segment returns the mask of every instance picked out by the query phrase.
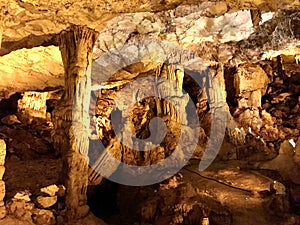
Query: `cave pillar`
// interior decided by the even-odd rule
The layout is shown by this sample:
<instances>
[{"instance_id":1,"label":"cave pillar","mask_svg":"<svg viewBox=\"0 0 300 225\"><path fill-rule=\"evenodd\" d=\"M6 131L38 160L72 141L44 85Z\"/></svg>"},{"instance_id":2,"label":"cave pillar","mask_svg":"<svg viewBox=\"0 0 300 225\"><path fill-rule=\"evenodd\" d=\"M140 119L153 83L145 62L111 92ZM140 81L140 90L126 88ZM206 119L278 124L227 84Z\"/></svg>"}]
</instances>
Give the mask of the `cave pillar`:
<instances>
[{"instance_id":1,"label":"cave pillar","mask_svg":"<svg viewBox=\"0 0 300 225\"><path fill-rule=\"evenodd\" d=\"M216 136L221 138L215 138L215 140L220 140L224 135L225 127L230 130L234 129L236 125L229 111L229 108L226 101L227 94L226 91L224 73L224 68L222 64L220 64L215 68L211 68L211 71L208 76L205 84L206 92L208 96L208 100L210 104L211 113L215 115L214 118L216 118L214 122L215 126L219 128L217 132Z\"/></svg>"},{"instance_id":2,"label":"cave pillar","mask_svg":"<svg viewBox=\"0 0 300 225\"><path fill-rule=\"evenodd\" d=\"M71 26L69 29L60 33L58 40L65 71L65 91L59 104L53 112L53 122L55 131L53 135L54 146L57 152L62 155L63 161L63 168L61 176L62 181L66 187L65 207L66 217L65 217L68 222L84 217L88 214L89 210L86 194L88 183L88 159L89 137L89 126L90 122L89 115L89 107L91 91L91 74L90 70L92 61L92 50L98 34L95 31L83 26Z\"/></svg>"}]
</instances>

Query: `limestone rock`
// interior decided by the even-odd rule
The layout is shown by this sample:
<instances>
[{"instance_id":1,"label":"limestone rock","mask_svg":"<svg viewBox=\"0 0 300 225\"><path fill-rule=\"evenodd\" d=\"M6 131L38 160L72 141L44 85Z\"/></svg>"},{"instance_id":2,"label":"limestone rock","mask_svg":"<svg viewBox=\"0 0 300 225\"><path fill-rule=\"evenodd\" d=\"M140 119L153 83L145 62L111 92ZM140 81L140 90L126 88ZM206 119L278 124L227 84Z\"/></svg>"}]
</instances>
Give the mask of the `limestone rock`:
<instances>
[{"instance_id":1,"label":"limestone rock","mask_svg":"<svg viewBox=\"0 0 300 225\"><path fill-rule=\"evenodd\" d=\"M5 196L5 192L6 190L4 181L0 181L0 201L2 201L3 200Z\"/></svg>"},{"instance_id":2,"label":"limestone rock","mask_svg":"<svg viewBox=\"0 0 300 225\"><path fill-rule=\"evenodd\" d=\"M49 210L35 209L33 212L32 219L33 217L33 222L37 225L55 225L56 223L56 221L53 212Z\"/></svg>"},{"instance_id":3,"label":"limestone rock","mask_svg":"<svg viewBox=\"0 0 300 225\"><path fill-rule=\"evenodd\" d=\"M0 166L0 180L4 179L3 178L3 176L5 172L5 167L4 166Z\"/></svg>"},{"instance_id":4,"label":"limestone rock","mask_svg":"<svg viewBox=\"0 0 300 225\"><path fill-rule=\"evenodd\" d=\"M46 186L48 187L41 188L41 192L45 193L52 197L54 197L59 190L60 189L57 185L53 184L55 185Z\"/></svg>"},{"instance_id":5,"label":"limestone rock","mask_svg":"<svg viewBox=\"0 0 300 225\"><path fill-rule=\"evenodd\" d=\"M6 152L6 144L4 140L0 140L0 166L4 166L5 162Z\"/></svg>"},{"instance_id":6,"label":"limestone rock","mask_svg":"<svg viewBox=\"0 0 300 225\"><path fill-rule=\"evenodd\" d=\"M32 124L33 118L31 116L23 114L24 113L18 113L16 114L20 122L21 120L22 124L27 125L28 125Z\"/></svg>"},{"instance_id":7,"label":"limestone rock","mask_svg":"<svg viewBox=\"0 0 300 225\"><path fill-rule=\"evenodd\" d=\"M64 85L63 74L63 67L60 52L58 47L51 46L53 47L39 47L31 49L24 49L18 50L8 55L4 56L0 58L0 72L2 80L0 84L0 89L5 90L9 88L21 92L29 90L43 90L50 87L52 88L59 87ZM14 67L12 64L8 64L9 61L15 61ZM23 59L21 60L15 60L17 59Z\"/></svg>"},{"instance_id":8,"label":"limestone rock","mask_svg":"<svg viewBox=\"0 0 300 225\"><path fill-rule=\"evenodd\" d=\"M4 218L7 214L7 211L5 206L0 206L0 220Z\"/></svg>"},{"instance_id":9,"label":"limestone rock","mask_svg":"<svg viewBox=\"0 0 300 225\"><path fill-rule=\"evenodd\" d=\"M59 185L58 187L59 189L56 194L57 194L58 197L64 197L66 193L66 187L65 189L64 185Z\"/></svg>"},{"instance_id":10,"label":"limestone rock","mask_svg":"<svg viewBox=\"0 0 300 225\"><path fill-rule=\"evenodd\" d=\"M34 208L34 204L29 202L25 202L25 200L11 200L7 205L8 212L12 215L18 219L20 219L23 221L27 221L32 222L32 211Z\"/></svg>"},{"instance_id":11,"label":"limestone rock","mask_svg":"<svg viewBox=\"0 0 300 225\"><path fill-rule=\"evenodd\" d=\"M211 16L219 16L225 14L227 12L228 8L227 4L224 2L216 2L215 4L209 7L207 11L208 11Z\"/></svg>"},{"instance_id":12,"label":"limestone rock","mask_svg":"<svg viewBox=\"0 0 300 225\"><path fill-rule=\"evenodd\" d=\"M46 100L48 93L46 92L25 92L23 95L22 99L18 100L18 111L33 117L46 118L46 108L47 110L46 104Z\"/></svg>"},{"instance_id":13,"label":"limestone rock","mask_svg":"<svg viewBox=\"0 0 300 225\"><path fill-rule=\"evenodd\" d=\"M40 189L41 192L47 194L51 197L52 197L56 196L61 197L65 196L66 188L62 185L58 185L58 186L54 184L49 186L48 186Z\"/></svg>"},{"instance_id":14,"label":"limestone rock","mask_svg":"<svg viewBox=\"0 0 300 225\"><path fill-rule=\"evenodd\" d=\"M271 184L270 189L270 190L275 192L275 194L280 195L284 195L286 194L286 190L285 186L281 183L277 181L275 181Z\"/></svg>"},{"instance_id":15,"label":"limestone rock","mask_svg":"<svg viewBox=\"0 0 300 225\"><path fill-rule=\"evenodd\" d=\"M238 68L238 72L237 73L234 77L235 86L236 90L236 96L241 98L239 101L239 108L256 107L260 107L261 105L261 97L265 94L269 80L267 75L263 69L258 65L254 65L244 64Z\"/></svg>"},{"instance_id":16,"label":"limestone rock","mask_svg":"<svg viewBox=\"0 0 300 225\"><path fill-rule=\"evenodd\" d=\"M48 208L54 205L55 203L56 205L57 200L57 196L49 197L38 196L36 200L37 200L38 206L44 209Z\"/></svg>"},{"instance_id":17,"label":"limestone rock","mask_svg":"<svg viewBox=\"0 0 300 225\"><path fill-rule=\"evenodd\" d=\"M21 123L17 117L17 116L13 114L14 115L9 115L1 119L1 122L6 125L21 124Z\"/></svg>"},{"instance_id":18,"label":"limestone rock","mask_svg":"<svg viewBox=\"0 0 300 225\"><path fill-rule=\"evenodd\" d=\"M24 200L25 202L29 202L31 201L30 197L31 195L32 194L27 191L22 191L17 193L16 193L14 197L14 199L19 200Z\"/></svg>"}]
</instances>

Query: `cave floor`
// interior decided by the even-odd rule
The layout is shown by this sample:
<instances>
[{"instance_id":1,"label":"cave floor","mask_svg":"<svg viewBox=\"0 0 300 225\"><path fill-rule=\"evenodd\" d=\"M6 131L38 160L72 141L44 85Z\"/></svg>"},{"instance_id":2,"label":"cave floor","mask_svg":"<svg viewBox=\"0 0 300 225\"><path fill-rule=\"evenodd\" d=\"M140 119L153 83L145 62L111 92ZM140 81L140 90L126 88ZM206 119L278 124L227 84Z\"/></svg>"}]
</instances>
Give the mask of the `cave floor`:
<instances>
[{"instance_id":1,"label":"cave floor","mask_svg":"<svg viewBox=\"0 0 300 225\"><path fill-rule=\"evenodd\" d=\"M199 160L191 160L189 164L173 177L159 184L143 187L133 187L118 185L116 204L118 208L117 213L106 218L106 222L111 225L153 224L157 225L176 224L199 224L205 213L211 220L211 224L253 225L266 225L270 224L286 225L299 224L299 216L291 213L287 195L277 195L270 191L270 187L275 180L286 185L280 174L272 170L259 170L252 168L248 162L235 160L227 161L218 161L212 164L207 170L199 172L198 168ZM31 193L33 199L40 194L40 188L54 184L58 184L59 174L62 164L61 158L55 157L53 150L46 148L43 141L48 140L49 128L45 125L40 124L32 127L18 125L1 127L0 132L10 144L6 161L6 169L4 178L6 183L6 202L13 198L16 193L21 192ZM1 225L26 225L31 223L15 219L9 215L0 222ZM42 133L48 135L39 135L36 133ZM20 141L23 145L17 145ZM15 144L13 139L18 140Z\"/></svg>"},{"instance_id":2,"label":"cave floor","mask_svg":"<svg viewBox=\"0 0 300 225\"><path fill-rule=\"evenodd\" d=\"M217 162L213 164L204 172L199 172L198 167L199 162L193 160L190 164L184 168L176 175L160 184L146 187L135 187L121 186L119 192L119 205L121 209L120 214L106 221L110 224L118 225L135 224L153 224L157 225L172 224L200 224L203 217L203 211L211 219L210 224L255 225L259 224L267 225L272 224L284 225L299 224L299 216L290 212L287 196L273 193L269 188L275 180L281 185L281 176L274 171L262 170L256 170L247 168L247 162L235 160L224 162Z\"/></svg>"},{"instance_id":3,"label":"cave floor","mask_svg":"<svg viewBox=\"0 0 300 225\"><path fill-rule=\"evenodd\" d=\"M221 217L224 213L224 208L228 209L232 217L232 225L281 224L297 224L292 221L299 221L298 216L287 213L277 212L283 203L279 202L274 211L270 210L270 204L273 204L275 196L270 193L270 186L276 178L281 179L276 174L271 171L266 175L255 170L244 170L245 162L235 161L219 162L212 165L205 172L198 172L198 161L193 161L176 175L177 179L172 178L164 182L158 186L148 187L130 187L124 186L119 189L119 196L120 215L115 216L107 221L110 225L117 224L137 224L141 223L132 223L132 219L135 218L136 210L132 205L143 206L142 198L145 202L145 207L149 198L156 199L165 203L164 206L157 206L162 213L168 202L173 205L183 205L182 214L186 209L188 214L189 203L193 209L191 201L194 197L197 202L197 194L208 196L220 203L222 207L216 206L212 203L205 206L216 214L220 213ZM18 192L27 190L34 195L38 193L40 188L57 183L61 164L61 160L57 159L50 159L45 157L43 158L23 161L21 160L7 160L6 169L6 179L7 191L6 198L10 199ZM1 225L24 225L29 224L9 217L1 221ZM165 220L157 219L147 224L164 224ZM173 217L167 213L162 217ZM121 195L125 193L132 193L129 195Z\"/></svg>"},{"instance_id":4,"label":"cave floor","mask_svg":"<svg viewBox=\"0 0 300 225\"><path fill-rule=\"evenodd\" d=\"M27 190L31 193L37 192L41 188L46 187L50 185L58 183L59 176L61 168L61 159L51 159L44 157L43 158L23 161L19 160L7 160L6 167L5 181L7 186L6 195L7 199L11 198L18 192Z\"/></svg>"}]
</instances>

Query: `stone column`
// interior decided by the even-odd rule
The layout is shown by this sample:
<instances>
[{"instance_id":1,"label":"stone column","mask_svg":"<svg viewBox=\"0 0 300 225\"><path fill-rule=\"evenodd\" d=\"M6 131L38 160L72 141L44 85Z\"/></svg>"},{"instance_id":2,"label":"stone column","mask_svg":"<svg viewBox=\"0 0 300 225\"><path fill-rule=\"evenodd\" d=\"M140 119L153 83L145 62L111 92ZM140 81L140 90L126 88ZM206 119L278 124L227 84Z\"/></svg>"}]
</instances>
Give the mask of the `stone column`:
<instances>
[{"instance_id":1,"label":"stone column","mask_svg":"<svg viewBox=\"0 0 300 225\"><path fill-rule=\"evenodd\" d=\"M6 209L4 205L4 201L3 200L5 196L5 184L3 180L2 181L5 170L5 166L4 168L6 153L6 144L4 140L0 140L0 219L3 219L6 215Z\"/></svg>"},{"instance_id":2,"label":"stone column","mask_svg":"<svg viewBox=\"0 0 300 225\"><path fill-rule=\"evenodd\" d=\"M65 207L66 211L66 219L70 222L86 216L89 211L86 194L88 183L88 156L87 156L89 145L89 126L90 122L89 115L89 108L91 89L91 75L90 71L92 60L92 52L93 46L98 35L95 31L83 26L77 26L73 25L67 30L62 32L59 36L59 46L61 51L65 72L65 91L60 103L53 112L53 120L55 131L53 138L54 145L56 149L63 157L63 163L62 180L66 187Z\"/></svg>"}]
</instances>

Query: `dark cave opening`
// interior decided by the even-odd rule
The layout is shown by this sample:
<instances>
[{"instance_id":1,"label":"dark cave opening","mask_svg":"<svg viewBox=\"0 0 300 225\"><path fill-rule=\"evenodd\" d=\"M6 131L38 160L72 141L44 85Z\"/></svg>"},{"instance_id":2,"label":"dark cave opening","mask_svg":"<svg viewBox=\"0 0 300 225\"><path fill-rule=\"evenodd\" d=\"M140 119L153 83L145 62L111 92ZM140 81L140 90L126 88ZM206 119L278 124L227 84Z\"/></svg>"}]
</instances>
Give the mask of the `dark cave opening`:
<instances>
[{"instance_id":1,"label":"dark cave opening","mask_svg":"<svg viewBox=\"0 0 300 225\"><path fill-rule=\"evenodd\" d=\"M236 67L225 67L224 70L225 87L227 95L226 100L226 101L229 107L231 113L232 115L234 111L238 106L238 104L236 96L236 88L234 82L235 78L234 77L237 72L237 71Z\"/></svg>"},{"instance_id":2,"label":"dark cave opening","mask_svg":"<svg viewBox=\"0 0 300 225\"><path fill-rule=\"evenodd\" d=\"M14 114L18 112L18 100L22 98L21 93L15 93L11 95L10 94L9 98L5 98L0 101L0 118L1 118L9 114Z\"/></svg>"},{"instance_id":3,"label":"dark cave opening","mask_svg":"<svg viewBox=\"0 0 300 225\"><path fill-rule=\"evenodd\" d=\"M88 186L87 195L87 202L89 206L92 213L96 216L103 219L108 222L111 223L111 222L115 223L116 218L119 213L118 198L119 184L113 182L107 179L103 179L102 183L98 185L92 185Z\"/></svg>"}]
</instances>

